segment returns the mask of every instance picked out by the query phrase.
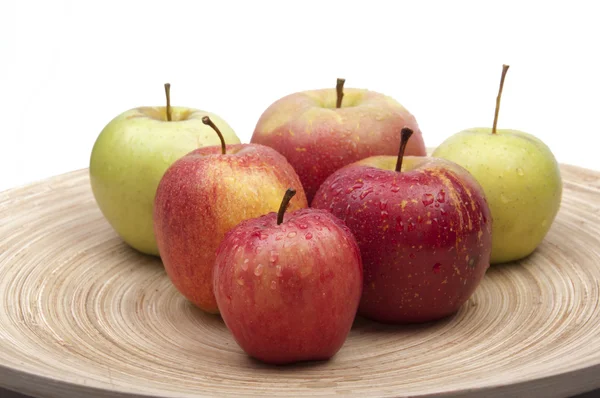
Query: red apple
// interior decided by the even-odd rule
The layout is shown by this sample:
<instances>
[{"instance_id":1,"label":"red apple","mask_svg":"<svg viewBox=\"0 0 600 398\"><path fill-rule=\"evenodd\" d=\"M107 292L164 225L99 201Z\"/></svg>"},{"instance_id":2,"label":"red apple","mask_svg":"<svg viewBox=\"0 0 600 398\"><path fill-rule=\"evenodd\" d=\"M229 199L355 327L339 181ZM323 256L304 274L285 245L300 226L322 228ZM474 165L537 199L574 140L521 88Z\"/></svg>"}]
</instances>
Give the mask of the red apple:
<instances>
[{"instance_id":1,"label":"red apple","mask_svg":"<svg viewBox=\"0 0 600 398\"><path fill-rule=\"evenodd\" d=\"M284 364L302 361L329 359L339 351L348 335L355 317L362 290L362 265L358 247L353 236L340 220L325 211L313 209L300 209L283 215L288 202L293 195L293 190L287 191L278 214L273 213L243 222L229 232L219 247L214 272L214 289L221 316L241 348L250 356L270 364Z\"/></svg>"},{"instance_id":2,"label":"red apple","mask_svg":"<svg viewBox=\"0 0 600 398\"><path fill-rule=\"evenodd\" d=\"M212 286L212 273L217 249L226 232L243 220L278 210L280 192L291 186L298 190L298 194L290 204L291 209L307 208L307 201L297 174L283 156L271 148L255 144L239 144L226 146L219 131L209 118L203 118L204 122L214 128L221 138L222 147L214 146L197 149L176 161L169 167L160 182L155 196L154 226L159 252L168 276L178 290L189 300L204 311L211 313L218 312Z\"/></svg>"},{"instance_id":3,"label":"red apple","mask_svg":"<svg viewBox=\"0 0 600 398\"><path fill-rule=\"evenodd\" d=\"M250 142L270 146L285 156L295 169L299 176L310 204L318 188L329 175L344 166L364 158L376 155L395 155L402 127L409 126L415 133L406 150L408 155L425 156L427 151L415 117L406 109L392 98L379 93L362 89L342 89L343 79L338 79L338 90L329 89L313 90L291 94L276 101L260 117Z\"/></svg>"},{"instance_id":4,"label":"red apple","mask_svg":"<svg viewBox=\"0 0 600 398\"><path fill-rule=\"evenodd\" d=\"M403 129L399 157L385 156L370 157L343 168L329 177L319 190L312 204L314 208L327 209L344 221L353 233L359 245L364 266L364 287L358 313L366 318L387 323L403 323L433 321L455 313L477 288L490 264L492 218L483 189L467 171L453 162L429 157L403 157L403 152L411 133L410 129Z\"/></svg>"}]
</instances>

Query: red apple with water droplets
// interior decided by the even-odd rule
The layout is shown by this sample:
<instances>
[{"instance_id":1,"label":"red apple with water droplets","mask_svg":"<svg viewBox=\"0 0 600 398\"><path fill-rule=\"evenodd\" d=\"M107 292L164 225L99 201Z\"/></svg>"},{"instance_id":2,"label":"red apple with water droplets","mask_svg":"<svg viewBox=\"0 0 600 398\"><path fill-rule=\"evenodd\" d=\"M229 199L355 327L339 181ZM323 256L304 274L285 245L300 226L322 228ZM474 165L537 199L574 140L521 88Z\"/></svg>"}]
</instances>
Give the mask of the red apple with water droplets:
<instances>
[{"instance_id":1,"label":"red apple with water droplets","mask_svg":"<svg viewBox=\"0 0 600 398\"><path fill-rule=\"evenodd\" d=\"M312 90L291 94L280 99L268 107L258 121L250 142L270 146L285 156L297 172L303 185L309 204L320 186L328 176L340 168L361 159L376 155L394 155L400 138L399 132L402 127L407 126L413 129L415 133L406 150L408 155L426 156L426 149L423 138L416 119L408 110L395 100L383 94L363 89L343 88L344 79L338 79L337 88Z\"/></svg>"},{"instance_id":2,"label":"red apple with water droplets","mask_svg":"<svg viewBox=\"0 0 600 398\"><path fill-rule=\"evenodd\" d=\"M362 264L357 243L348 228L338 219L328 212L315 209L303 209L283 214L294 191L288 189L278 212L244 221L228 233L219 247L214 270L214 290L220 313L227 327L240 347L249 355L266 363L281 364L313 360L327 360L338 352L347 338L357 311L363 285Z\"/></svg>"},{"instance_id":3,"label":"red apple with water droplets","mask_svg":"<svg viewBox=\"0 0 600 398\"><path fill-rule=\"evenodd\" d=\"M407 323L432 321L454 314L476 290L490 264L492 218L482 188L467 171L455 163L437 158L404 156L404 149L412 131L406 127L403 132L399 155L371 157L342 168L328 178L320 188L312 203L312 207L327 210L344 221L353 233L359 245L364 267L364 287L358 313L366 318L387 323Z\"/></svg>"}]
</instances>

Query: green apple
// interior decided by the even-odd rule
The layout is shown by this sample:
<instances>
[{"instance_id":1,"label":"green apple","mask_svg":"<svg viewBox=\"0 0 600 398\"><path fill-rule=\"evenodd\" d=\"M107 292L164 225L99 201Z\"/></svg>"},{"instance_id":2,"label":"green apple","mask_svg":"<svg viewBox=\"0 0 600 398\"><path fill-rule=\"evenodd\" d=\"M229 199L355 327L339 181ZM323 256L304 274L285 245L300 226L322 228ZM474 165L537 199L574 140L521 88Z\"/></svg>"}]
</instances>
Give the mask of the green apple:
<instances>
[{"instance_id":1,"label":"green apple","mask_svg":"<svg viewBox=\"0 0 600 398\"><path fill-rule=\"evenodd\" d=\"M90 182L94 197L103 215L121 238L134 249L146 254L159 255L153 227L153 206L157 187L164 173L173 162L195 149L207 146L220 145L220 140L211 127L204 124L201 119L207 115L220 129L227 144L239 144L240 141L231 127L219 116L209 112L185 107L170 107L169 85L166 83L167 105L162 107L140 107L129 110L117 116L106 125L97 138L91 153L89 168Z\"/></svg>"},{"instance_id":2,"label":"green apple","mask_svg":"<svg viewBox=\"0 0 600 398\"><path fill-rule=\"evenodd\" d=\"M484 190L492 214L492 242L491 263L499 263L517 260L525 257L532 253L545 237L551 226L559 209L562 196L562 182L559 166L553 154L547 145L535 136L518 130L496 129L503 83L509 65L504 65L497 99L493 128L472 128L456 133L443 142L433 151L432 156L450 160L466 168L478 181Z\"/></svg>"}]
</instances>

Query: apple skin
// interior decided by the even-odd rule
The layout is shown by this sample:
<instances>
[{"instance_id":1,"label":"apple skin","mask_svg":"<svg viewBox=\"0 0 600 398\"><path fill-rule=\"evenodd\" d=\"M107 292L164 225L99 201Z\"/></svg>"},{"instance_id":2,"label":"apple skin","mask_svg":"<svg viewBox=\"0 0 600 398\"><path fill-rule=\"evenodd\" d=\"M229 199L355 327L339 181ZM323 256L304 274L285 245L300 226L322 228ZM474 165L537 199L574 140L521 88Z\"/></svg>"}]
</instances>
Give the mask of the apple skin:
<instances>
[{"instance_id":1,"label":"apple skin","mask_svg":"<svg viewBox=\"0 0 600 398\"><path fill-rule=\"evenodd\" d=\"M212 113L186 107L172 107L172 121L166 121L166 107L142 107L129 110L117 116L106 125L97 138L91 153L89 168L90 183L96 201L103 215L121 238L130 246L143 253L158 256L158 249L153 230L153 208L155 193L159 182L167 168L177 159L199 147L217 145L221 142L212 128L203 124L201 118L208 115L220 129L227 143L232 144L241 143L233 130L223 119Z\"/></svg>"},{"instance_id":2,"label":"apple skin","mask_svg":"<svg viewBox=\"0 0 600 398\"><path fill-rule=\"evenodd\" d=\"M415 131L406 149L406 155L425 156L426 150L421 131L414 116L400 104L390 97L369 90L344 88L344 95L341 109L336 108L336 94L334 89L313 90L291 94L278 100L268 107L258 120L251 142L270 146L285 156L298 173L310 204L316 192L325 179L335 171L344 166L364 158L376 155L396 155L402 127L408 127Z\"/></svg>"},{"instance_id":3,"label":"apple skin","mask_svg":"<svg viewBox=\"0 0 600 398\"><path fill-rule=\"evenodd\" d=\"M396 157L378 156L365 159L340 169L326 180L315 197L312 207L328 210L344 221L353 233L360 248L364 269L364 287L358 313L366 318L385 323L411 323L433 321L454 314L474 292L489 267L492 219L483 191L475 179L464 169L452 162L426 157L404 157L401 173L395 171Z\"/></svg>"},{"instance_id":4,"label":"apple skin","mask_svg":"<svg viewBox=\"0 0 600 398\"><path fill-rule=\"evenodd\" d=\"M195 150L174 162L165 173L158 186L154 211L154 227L161 258L168 276L177 289L190 301L205 312L219 313L213 292L212 277L217 248L227 232L243 220L260 216L278 210L281 200L280 193L291 187L298 191L288 206L292 210L308 207L307 201L297 174L283 156L271 148L254 144L227 145L227 154L222 155L220 146L206 147Z\"/></svg>"},{"instance_id":5,"label":"apple skin","mask_svg":"<svg viewBox=\"0 0 600 398\"><path fill-rule=\"evenodd\" d=\"M488 199L493 219L491 264L502 263L521 259L531 254L542 241L548 232L559 210L562 197L562 182L559 165L551 151L541 140L530 134L516 130L499 129L494 135L491 128L472 128L452 135L433 151L432 156L451 160L466 168L479 182L483 188Z\"/></svg>"},{"instance_id":6,"label":"apple skin","mask_svg":"<svg viewBox=\"0 0 600 398\"><path fill-rule=\"evenodd\" d=\"M282 365L296 362L327 360L334 356L343 345L354 321L363 285L362 264L358 247L351 233L340 220L323 210L302 209L286 213L282 224L277 226L275 213L245 221L229 232L218 249L214 275L214 289L222 318L238 344L247 354L266 363Z\"/></svg>"}]
</instances>

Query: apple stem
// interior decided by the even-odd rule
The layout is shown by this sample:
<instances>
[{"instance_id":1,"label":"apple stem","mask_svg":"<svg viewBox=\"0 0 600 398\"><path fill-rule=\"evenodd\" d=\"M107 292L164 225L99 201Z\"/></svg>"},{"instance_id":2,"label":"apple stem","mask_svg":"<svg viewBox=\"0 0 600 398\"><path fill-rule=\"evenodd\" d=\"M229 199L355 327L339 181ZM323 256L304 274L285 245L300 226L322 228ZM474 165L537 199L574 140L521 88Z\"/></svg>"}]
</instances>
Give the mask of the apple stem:
<instances>
[{"instance_id":1,"label":"apple stem","mask_svg":"<svg viewBox=\"0 0 600 398\"><path fill-rule=\"evenodd\" d=\"M496 101L495 113L492 131L492 134L496 134L496 130L499 112L500 106L501 97L504 83L506 74L509 68L509 65L504 64L503 66L500 84L498 93Z\"/></svg>"},{"instance_id":2,"label":"apple stem","mask_svg":"<svg viewBox=\"0 0 600 398\"><path fill-rule=\"evenodd\" d=\"M221 143L222 155L226 154L226 146L224 138L221 132L209 117L210 116L205 116L202 118L202 122L206 125L208 125L216 132L220 139Z\"/></svg>"},{"instance_id":3,"label":"apple stem","mask_svg":"<svg viewBox=\"0 0 600 398\"><path fill-rule=\"evenodd\" d=\"M170 96L170 83L166 83L164 84L166 99L166 115L167 121L171 121L172 119L171 111Z\"/></svg>"},{"instance_id":4,"label":"apple stem","mask_svg":"<svg viewBox=\"0 0 600 398\"><path fill-rule=\"evenodd\" d=\"M288 188L286 192L285 193L280 206L277 217L277 225L279 225L283 222L284 214L287 208L290 201L296 193L296 190L292 188Z\"/></svg>"},{"instance_id":5,"label":"apple stem","mask_svg":"<svg viewBox=\"0 0 600 398\"><path fill-rule=\"evenodd\" d=\"M398 156L395 171L400 173L405 150L409 139L413 133L413 130L407 127L404 127L401 131L401 139Z\"/></svg>"},{"instance_id":6,"label":"apple stem","mask_svg":"<svg viewBox=\"0 0 600 398\"><path fill-rule=\"evenodd\" d=\"M340 78L337 79L336 87L337 99L336 104L336 108L340 108L341 107L344 94L343 91L343 87L346 79Z\"/></svg>"}]
</instances>

